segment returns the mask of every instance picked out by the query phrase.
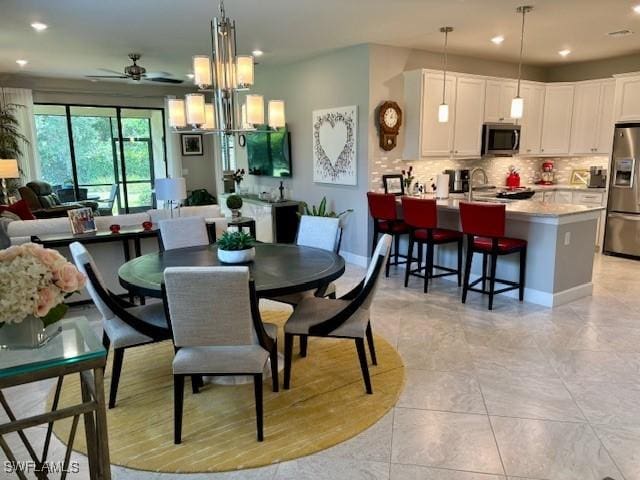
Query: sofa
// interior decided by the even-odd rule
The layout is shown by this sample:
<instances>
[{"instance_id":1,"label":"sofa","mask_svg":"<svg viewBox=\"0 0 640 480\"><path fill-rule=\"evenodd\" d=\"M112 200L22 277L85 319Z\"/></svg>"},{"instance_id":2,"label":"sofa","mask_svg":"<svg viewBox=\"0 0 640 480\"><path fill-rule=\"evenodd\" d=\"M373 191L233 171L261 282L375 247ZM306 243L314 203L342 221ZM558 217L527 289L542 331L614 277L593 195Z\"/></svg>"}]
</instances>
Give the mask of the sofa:
<instances>
[{"instance_id":1,"label":"sofa","mask_svg":"<svg viewBox=\"0 0 640 480\"><path fill-rule=\"evenodd\" d=\"M94 201L62 202L49 183L41 181L33 181L26 184L26 186L19 188L20 197L26 201L35 218L43 218L66 217L68 210L85 207L89 207L96 211L98 207L98 203Z\"/></svg>"},{"instance_id":2,"label":"sofa","mask_svg":"<svg viewBox=\"0 0 640 480\"><path fill-rule=\"evenodd\" d=\"M4 224L6 235L13 246L31 241L31 237L50 234L71 233L69 218L51 218L49 219L23 220L15 220ZM94 258L99 269L109 289L116 293L125 293L124 289L120 287L117 274L119 268L125 261L121 242L86 244L87 248ZM95 220L98 231L108 231L111 224L118 224L122 226L141 226L144 221L151 221L155 226L161 220L170 218L170 210L153 209L146 212L113 216L96 216ZM184 207L180 208L180 216L200 216L205 218L208 223L215 223L216 237L220 236L227 228L228 219L222 216L219 205ZM154 238L146 238L141 241L142 254L158 252L158 241ZM56 249L72 262L71 254L66 246ZM87 292L82 292L81 296L76 295L70 300L75 302L89 299ZM176 209L174 215L178 215Z\"/></svg>"}]
</instances>

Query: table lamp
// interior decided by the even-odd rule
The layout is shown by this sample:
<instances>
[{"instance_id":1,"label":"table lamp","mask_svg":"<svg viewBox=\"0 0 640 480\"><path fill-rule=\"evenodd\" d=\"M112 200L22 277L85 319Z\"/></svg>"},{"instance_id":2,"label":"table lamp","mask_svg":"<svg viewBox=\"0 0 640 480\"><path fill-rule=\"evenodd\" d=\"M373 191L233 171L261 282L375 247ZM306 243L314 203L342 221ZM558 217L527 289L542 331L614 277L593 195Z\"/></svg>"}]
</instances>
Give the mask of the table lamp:
<instances>
[{"instance_id":1,"label":"table lamp","mask_svg":"<svg viewBox=\"0 0 640 480\"><path fill-rule=\"evenodd\" d=\"M0 159L0 177L1 181L2 193L4 201L8 204L8 195L6 185L6 179L10 179L19 178L20 174L17 161L16 159Z\"/></svg>"},{"instance_id":2,"label":"table lamp","mask_svg":"<svg viewBox=\"0 0 640 480\"><path fill-rule=\"evenodd\" d=\"M155 180L155 186L156 200L168 201L170 205L171 218L173 218L173 202L179 202L187 198L186 185L185 179L182 177L177 178L164 178Z\"/></svg>"}]
</instances>

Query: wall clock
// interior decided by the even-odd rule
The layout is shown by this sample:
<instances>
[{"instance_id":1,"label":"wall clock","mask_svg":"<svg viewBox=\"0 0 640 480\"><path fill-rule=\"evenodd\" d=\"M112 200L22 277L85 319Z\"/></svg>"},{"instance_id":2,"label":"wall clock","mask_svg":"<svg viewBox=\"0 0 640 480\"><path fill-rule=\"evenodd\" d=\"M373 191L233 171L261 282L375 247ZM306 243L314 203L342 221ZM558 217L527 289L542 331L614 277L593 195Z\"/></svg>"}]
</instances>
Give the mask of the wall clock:
<instances>
[{"instance_id":1,"label":"wall clock","mask_svg":"<svg viewBox=\"0 0 640 480\"><path fill-rule=\"evenodd\" d=\"M379 144L382 149L388 152L397 146L397 138L402 121L402 111L396 102L390 101L386 101L379 106Z\"/></svg>"}]
</instances>

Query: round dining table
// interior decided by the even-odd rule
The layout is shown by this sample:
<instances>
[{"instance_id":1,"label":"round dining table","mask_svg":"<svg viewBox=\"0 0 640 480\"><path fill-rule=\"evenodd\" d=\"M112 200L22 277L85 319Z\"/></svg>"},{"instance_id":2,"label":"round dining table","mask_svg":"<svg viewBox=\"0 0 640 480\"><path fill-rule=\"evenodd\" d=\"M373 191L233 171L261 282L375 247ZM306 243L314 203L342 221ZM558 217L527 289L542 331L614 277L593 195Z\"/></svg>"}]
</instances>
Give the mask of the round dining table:
<instances>
[{"instance_id":1,"label":"round dining table","mask_svg":"<svg viewBox=\"0 0 640 480\"><path fill-rule=\"evenodd\" d=\"M273 297L306 291L323 287L343 274L345 270L345 260L336 253L316 248L289 244L256 243L255 247L256 253L254 261L247 263L259 298ZM120 284L134 296L162 298L163 273L166 268L173 267L230 266L218 260L216 244L163 251L141 256L125 263L118 270Z\"/></svg>"}]
</instances>

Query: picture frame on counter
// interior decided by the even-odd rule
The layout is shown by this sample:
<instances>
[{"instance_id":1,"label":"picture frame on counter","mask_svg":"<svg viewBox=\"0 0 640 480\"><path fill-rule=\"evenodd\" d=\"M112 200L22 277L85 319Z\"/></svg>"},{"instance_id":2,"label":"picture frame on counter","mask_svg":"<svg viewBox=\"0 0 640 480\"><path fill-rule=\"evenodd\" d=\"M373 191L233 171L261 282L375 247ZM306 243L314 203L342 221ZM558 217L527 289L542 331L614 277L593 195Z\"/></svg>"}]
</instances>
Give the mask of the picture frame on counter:
<instances>
[{"instance_id":1,"label":"picture frame on counter","mask_svg":"<svg viewBox=\"0 0 640 480\"><path fill-rule=\"evenodd\" d=\"M386 194L392 194L398 196L404 195L404 187L403 176L400 174L391 174L387 175L383 175L382 179L383 183L384 190Z\"/></svg>"},{"instance_id":2,"label":"picture frame on counter","mask_svg":"<svg viewBox=\"0 0 640 480\"><path fill-rule=\"evenodd\" d=\"M574 169L571 174L570 183L572 185L576 185L585 186L589 184L589 180L590 174L589 170L585 169Z\"/></svg>"}]
</instances>

